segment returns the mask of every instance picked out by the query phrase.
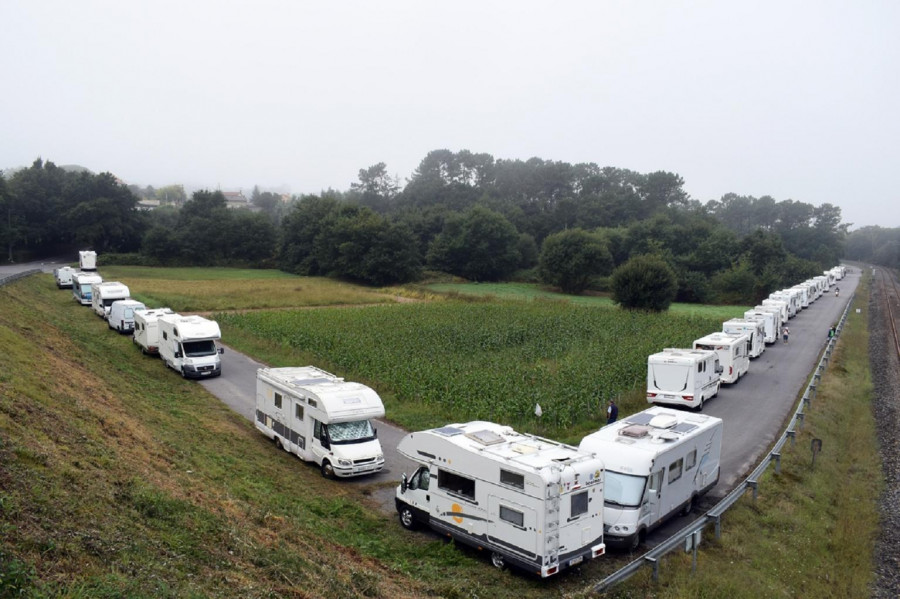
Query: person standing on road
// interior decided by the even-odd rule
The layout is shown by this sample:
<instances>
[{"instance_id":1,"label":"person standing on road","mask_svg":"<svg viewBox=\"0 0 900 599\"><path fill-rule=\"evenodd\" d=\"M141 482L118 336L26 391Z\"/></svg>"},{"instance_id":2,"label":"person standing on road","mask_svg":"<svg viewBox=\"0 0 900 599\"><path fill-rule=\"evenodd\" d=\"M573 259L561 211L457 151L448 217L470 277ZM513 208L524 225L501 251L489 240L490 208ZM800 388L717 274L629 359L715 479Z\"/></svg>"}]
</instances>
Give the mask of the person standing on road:
<instances>
[{"instance_id":1,"label":"person standing on road","mask_svg":"<svg viewBox=\"0 0 900 599\"><path fill-rule=\"evenodd\" d=\"M607 425L613 423L617 420L618 412L618 408L613 400L609 400L607 407Z\"/></svg>"},{"instance_id":2,"label":"person standing on road","mask_svg":"<svg viewBox=\"0 0 900 599\"><path fill-rule=\"evenodd\" d=\"M835 336L836 332L836 328L835 325L832 325L828 332L828 338L831 339Z\"/></svg>"},{"instance_id":3,"label":"person standing on road","mask_svg":"<svg viewBox=\"0 0 900 599\"><path fill-rule=\"evenodd\" d=\"M789 333L790 332L788 326L784 326L782 330L783 341L786 345L788 343Z\"/></svg>"}]
</instances>

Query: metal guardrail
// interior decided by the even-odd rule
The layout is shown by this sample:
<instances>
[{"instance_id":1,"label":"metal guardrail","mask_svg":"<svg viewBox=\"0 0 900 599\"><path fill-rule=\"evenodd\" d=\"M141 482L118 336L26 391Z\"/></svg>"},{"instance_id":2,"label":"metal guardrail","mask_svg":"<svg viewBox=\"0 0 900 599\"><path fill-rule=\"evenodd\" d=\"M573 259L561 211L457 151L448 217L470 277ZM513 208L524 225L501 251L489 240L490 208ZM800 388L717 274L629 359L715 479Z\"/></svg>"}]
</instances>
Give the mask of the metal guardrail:
<instances>
[{"instance_id":1,"label":"metal guardrail","mask_svg":"<svg viewBox=\"0 0 900 599\"><path fill-rule=\"evenodd\" d=\"M692 550L692 571L696 569L697 561L697 550L700 543L703 529L710 524L715 524L715 536L718 540L721 536L721 516L741 498L748 489L752 489L756 501L759 480L774 460L776 473L780 472L781 451L789 439L793 447L797 432L802 428L806 409L815 397L819 382L829 362L835 345L845 323L855 296L855 291L851 296L837 326L834 337L829 339L817 366L787 427L772 449L744 481L737 486L705 514L646 553L610 575L595 585L592 590L596 593L602 592L628 579L643 567L650 566L653 570L653 580L658 581L660 559L679 546Z\"/></svg>"},{"instance_id":2,"label":"metal guardrail","mask_svg":"<svg viewBox=\"0 0 900 599\"><path fill-rule=\"evenodd\" d=\"M41 269L32 269L9 275L4 277L0 277L0 286L5 285L19 279L35 274L43 272Z\"/></svg>"}]
</instances>

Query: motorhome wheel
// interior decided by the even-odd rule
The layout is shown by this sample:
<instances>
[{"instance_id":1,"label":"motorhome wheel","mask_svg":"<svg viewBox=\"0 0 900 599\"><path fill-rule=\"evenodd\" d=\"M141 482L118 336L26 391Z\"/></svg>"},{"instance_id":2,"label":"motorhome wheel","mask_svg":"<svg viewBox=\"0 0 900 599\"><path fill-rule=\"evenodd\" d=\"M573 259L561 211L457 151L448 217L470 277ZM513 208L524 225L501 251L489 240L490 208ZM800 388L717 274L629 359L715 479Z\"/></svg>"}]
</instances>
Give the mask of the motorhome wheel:
<instances>
[{"instance_id":1,"label":"motorhome wheel","mask_svg":"<svg viewBox=\"0 0 900 599\"><path fill-rule=\"evenodd\" d=\"M334 470L331 464L328 460L323 460L321 467L321 473L324 478L334 478Z\"/></svg>"},{"instance_id":2,"label":"motorhome wheel","mask_svg":"<svg viewBox=\"0 0 900 599\"><path fill-rule=\"evenodd\" d=\"M491 561L494 566L499 569L504 569L506 564L503 555L496 552L493 552L491 556Z\"/></svg>"},{"instance_id":3,"label":"motorhome wheel","mask_svg":"<svg viewBox=\"0 0 900 599\"><path fill-rule=\"evenodd\" d=\"M640 545L643 536L642 532L638 532L631 536L628 540L627 547L628 551L633 553L637 550Z\"/></svg>"},{"instance_id":4,"label":"motorhome wheel","mask_svg":"<svg viewBox=\"0 0 900 599\"><path fill-rule=\"evenodd\" d=\"M417 527L417 522L413 513L412 508L404 504L399 511L399 516L401 524L403 527L409 530L415 530Z\"/></svg>"},{"instance_id":5,"label":"motorhome wheel","mask_svg":"<svg viewBox=\"0 0 900 599\"><path fill-rule=\"evenodd\" d=\"M693 510L695 502L695 496L692 495L691 497L683 508L681 512L682 516L688 516Z\"/></svg>"},{"instance_id":6,"label":"motorhome wheel","mask_svg":"<svg viewBox=\"0 0 900 599\"><path fill-rule=\"evenodd\" d=\"M278 436L276 435L273 437L274 443L277 449L283 449L282 445Z\"/></svg>"}]
</instances>

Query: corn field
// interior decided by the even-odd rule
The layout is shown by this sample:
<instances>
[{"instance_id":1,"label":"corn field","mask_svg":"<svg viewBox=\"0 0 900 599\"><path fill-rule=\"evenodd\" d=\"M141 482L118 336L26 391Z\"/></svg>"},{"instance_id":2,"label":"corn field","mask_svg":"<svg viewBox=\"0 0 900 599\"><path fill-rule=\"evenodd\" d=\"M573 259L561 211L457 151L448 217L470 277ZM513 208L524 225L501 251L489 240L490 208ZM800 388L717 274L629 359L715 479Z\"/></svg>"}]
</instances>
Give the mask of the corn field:
<instances>
[{"instance_id":1,"label":"corn field","mask_svg":"<svg viewBox=\"0 0 900 599\"><path fill-rule=\"evenodd\" d=\"M536 403L541 405L545 423L565 427L597 411L599 402L646 383L646 357L665 347L687 347L695 339L721 327L718 318L635 313L615 309L578 307L537 303L458 304L445 302L318 310L263 312L216 315L219 322L322 358L344 374L374 382L378 392L392 391L400 402L419 402L461 421L481 419L517 424L532 419Z\"/></svg>"}]
</instances>

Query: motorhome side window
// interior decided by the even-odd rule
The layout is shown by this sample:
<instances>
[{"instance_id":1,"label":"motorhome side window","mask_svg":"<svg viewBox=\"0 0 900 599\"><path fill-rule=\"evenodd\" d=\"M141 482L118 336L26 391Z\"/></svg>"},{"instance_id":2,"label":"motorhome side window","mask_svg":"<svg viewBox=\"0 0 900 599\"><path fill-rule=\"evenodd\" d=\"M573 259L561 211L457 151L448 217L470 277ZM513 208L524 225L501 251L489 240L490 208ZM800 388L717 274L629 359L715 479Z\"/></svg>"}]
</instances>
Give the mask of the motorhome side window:
<instances>
[{"instance_id":1,"label":"motorhome side window","mask_svg":"<svg viewBox=\"0 0 900 599\"><path fill-rule=\"evenodd\" d=\"M322 440L323 434L325 428L323 424L318 420L314 419L314 438Z\"/></svg>"},{"instance_id":2,"label":"motorhome side window","mask_svg":"<svg viewBox=\"0 0 900 599\"><path fill-rule=\"evenodd\" d=\"M475 481L471 479L458 475L454 473L439 469L438 474L438 487L443 490L475 501Z\"/></svg>"},{"instance_id":3,"label":"motorhome side window","mask_svg":"<svg viewBox=\"0 0 900 599\"><path fill-rule=\"evenodd\" d=\"M696 457L697 453L696 448L688 454L685 459L685 470L689 470L693 468L696 464Z\"/></svg>"},{"instance_id":4,"label":"motorhome side window","mask_svg":"<svg viewBox=\"0 0 900 599\"><path fill-rule=\"evenodd\" d=\"M524 527L524 513L502 505L499 508L499 515L500 519L519 527Z\"/></svg>"},{"instance_id":5,"label":"motorhome side window","mask_svg":"<svg viewBox=\"0 0 900 599\"><path fill-rule=\"evenodd\" d=\"M303 420L304 416L304 406L300 403L299 402L295 404L295 418L299 420Z\"/></svg>"},{"instance_id":6,"label":"motorhome side window","mask_svg":"<svg viewBox=\"0 0 900 599\"><path fill-rule=\"evenodd\" d=\"M282 407L282 394L276 392L274 395L274 404L276 409L281 409Z\"/></svg>"},{"instance_id":7,"label":"motorhome side window","mask_svg":"<svg viewBox=\"0 0 900 599\"><path fill-rule=\"evenodd\" d=\"M588 492L587 490L571 495L571 518L577 517L588 512Z\"/></svg>"},{"instance_id":8,"label":"motorhome side window","mask_svg":"<svg viewBox=\"0 0 900 599\"><path fill-rule=\"evenodd\" d=\"M501 469L500 472L500 482L503 484L515 487L520 489L524 489L524 475Z\"/></svg>"},{"instance_id":9,"label":"motorhome side window","mask_svg":"<svg viewBox=\"0 0 900 599\"><path fill-rule=\"evenodd\" d=\"M167 335L167 331L163 331L162 334L164 340L166 340L168 339Z\"/></svg>"},{"instance_id":10,"label":"motorhome side window","mask_svg":"<svg viewBox=\"0 0 900 599\"><path fill-rule=\"evenodd\" d=\"M670 465L668 471L668 483L670 484L676 481L681 478L683 467L683 460L679 459Z\"/></svg>"}]
</instances>

